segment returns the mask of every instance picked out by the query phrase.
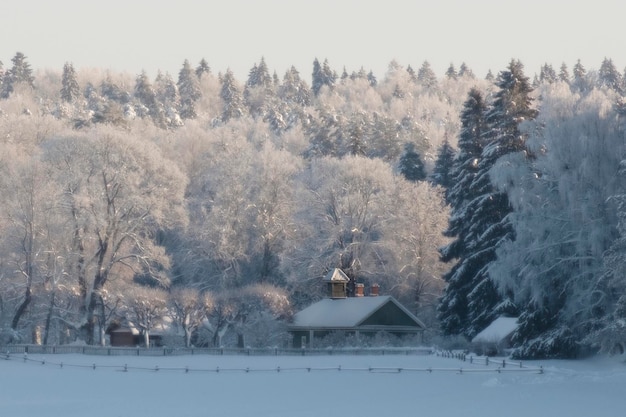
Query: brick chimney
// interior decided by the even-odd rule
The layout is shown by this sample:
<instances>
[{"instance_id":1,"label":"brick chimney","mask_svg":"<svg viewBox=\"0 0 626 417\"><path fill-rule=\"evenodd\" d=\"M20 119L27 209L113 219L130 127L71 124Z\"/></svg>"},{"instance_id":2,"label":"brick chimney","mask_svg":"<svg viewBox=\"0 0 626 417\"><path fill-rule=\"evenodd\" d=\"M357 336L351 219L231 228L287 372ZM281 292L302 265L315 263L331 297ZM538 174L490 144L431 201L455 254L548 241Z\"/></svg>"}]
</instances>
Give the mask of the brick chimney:
<instances>
[{"instance_id":1,"label":"brick chimney","mask_svg":"<svg viewBox=\"0 0 626 417\"><path fill-rule=\"evenodd\" d=\"M379 284L375 283L371 285L370 290L370 296L375 297L379 295Z\"/></svg>"},{"instance_id":2,"label":"brick chimney","mask_svg":"<svg viewBox=\"0 0 626 417\"><path fill-rule=\"evenodd\" d=\"M363 297L364 295L364 284L362 283L356 283L355 286L355 297Z\"/></svg>"}]
</instances>

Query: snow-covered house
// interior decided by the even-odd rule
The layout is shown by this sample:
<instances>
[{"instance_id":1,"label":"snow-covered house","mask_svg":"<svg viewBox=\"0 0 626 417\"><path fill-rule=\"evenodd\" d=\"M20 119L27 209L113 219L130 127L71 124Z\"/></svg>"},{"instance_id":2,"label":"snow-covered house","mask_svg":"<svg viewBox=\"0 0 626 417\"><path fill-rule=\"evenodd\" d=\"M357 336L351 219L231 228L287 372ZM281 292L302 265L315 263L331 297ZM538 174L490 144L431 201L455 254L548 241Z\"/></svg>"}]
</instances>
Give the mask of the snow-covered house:
<instances>
[{"instance_id":1,"label":"snow-covered house","mask_svg":"<svg viewBox=\"0 0 626 417\"><path fill-rule=\"evenodd\" d=\"M363 284L356 284L354 297L346 297L346 287L349 281L345 274L339 269L333 269L324 280L328 287L329 298L325 298L295 314L293 322L288 328L293 338L293 347L309 347L316 338L321 338L333 332L341 331L359 337L384 332L400 336L413 335L421 335L425 328L424 324L413 314L391 296L382 296L378 294L378 286L373 286L366 297Z\"/></svg>"},{"instance_id":2,"label":"snow-covered house","mask_svg":"<svg viewBox=\"0 0 626 417\"><path fill-rule=\"evenodd\" d=\"M511 336L518 326L518 318L514 317L506 317L500 316L488 326L474 337L471 342L474 347L484 354L495 354L502 353L503 350L510 347Z\"/></svg>"}]
</instances>

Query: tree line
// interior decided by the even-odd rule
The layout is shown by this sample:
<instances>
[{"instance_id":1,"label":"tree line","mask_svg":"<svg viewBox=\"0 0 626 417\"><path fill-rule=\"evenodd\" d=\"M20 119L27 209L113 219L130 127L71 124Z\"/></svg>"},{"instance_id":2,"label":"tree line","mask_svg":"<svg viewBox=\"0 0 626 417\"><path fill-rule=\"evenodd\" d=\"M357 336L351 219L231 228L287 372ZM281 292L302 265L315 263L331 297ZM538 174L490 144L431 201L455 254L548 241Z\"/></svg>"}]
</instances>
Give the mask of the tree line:
<instances>
[{"instance_id":1,"label":"tree line","mask_svg":"<svg viewBox=\"0 0 626 417\"><path fill-rule=\"evenodd\" d=\"M230 70L214 74L204 58L194 67L186 60L177 76L159 72L154 78L95 70L75 70L70 62L61 69L32 71L25 56L18 52L6 72L0 63L1 186L5 195L0 223L0 317L4 341L72 342L104 343L106 330L131 322L147 336L166 315L190 343L222 344L238 339L259 347L284 343L284 326L295 311L322 297L321 279L331 268L340 267L353 282L376 283L427 322L433 334L473 336L500 314L520 316L520 326L514 338L519 356L572 356L584 345L609 349L619 340L623 266L621 225L624 145L622 124L624 79L608 58L597 71L588 71L577 61L571 76L564 63L558 74L546 63L531 83L517 60L496 75L477 78L466 65L450 66L444 77L437 77L426 60L417 71L392 61L381 81L363 69L337 74L327 61L314 60L310 86L294 66L281 77L271 73L263 58L251 68L245 84L237 81Z\"/></svg>"}]
</instances>

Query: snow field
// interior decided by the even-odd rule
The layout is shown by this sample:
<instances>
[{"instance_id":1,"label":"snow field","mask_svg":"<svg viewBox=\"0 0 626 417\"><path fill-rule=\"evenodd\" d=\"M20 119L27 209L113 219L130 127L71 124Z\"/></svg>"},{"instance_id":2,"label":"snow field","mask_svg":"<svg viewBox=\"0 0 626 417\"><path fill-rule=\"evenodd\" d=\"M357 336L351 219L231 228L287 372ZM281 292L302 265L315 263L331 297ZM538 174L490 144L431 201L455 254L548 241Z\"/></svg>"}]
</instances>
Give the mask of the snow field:
<instances>
[{"instance_id":1,"label":"snow field","mask_svg":"<svg viewBox=\"0 0 626 417\"><path fill-rule=\"evenodd\" d=\"M12 355L11 360L0 360L0 416L25 417L46 415L52 417L177 416L277 416L432 416L558 416L562 415L587 417L622 416L626 405L626 365L615 360L551 361L527 365L543 365L545 373L507 371L498 373L492 364L491 371L483 365L433 356L263 356L212 356L114 357L71 355L30 355L25 363L19 355ZM394 371L398 369L441 369L441 371ZM480 372L457 372L452 369L461 368Z\"/></svg>"}]
</instances>

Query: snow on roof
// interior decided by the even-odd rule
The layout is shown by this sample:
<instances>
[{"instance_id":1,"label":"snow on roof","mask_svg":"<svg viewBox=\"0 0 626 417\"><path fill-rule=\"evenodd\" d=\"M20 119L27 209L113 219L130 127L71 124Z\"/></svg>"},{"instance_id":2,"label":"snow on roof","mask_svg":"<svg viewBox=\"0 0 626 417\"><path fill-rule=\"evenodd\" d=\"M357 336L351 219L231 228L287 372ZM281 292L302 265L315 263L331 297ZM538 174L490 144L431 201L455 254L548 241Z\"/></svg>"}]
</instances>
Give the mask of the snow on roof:
<instances>
[{"instance_id":1,"label":"snow on roof","mask_svg":"<svg viewBox=\"0 0 626 417\"><path fill-rule=\"evenodd\" d=\"M324 279L324 282L349 282L349 279L341 269L335 268L328 273Z\"/></svg>"},{"instance_id":2,"label":"snow on roof","mask_svg":"<svg viewBox=\"0 0 626 417\"><path fill-rule=\"evenodd\" d=\"M379 297L354 297L342 299L324 299L295 314L293 325L299 327L353 327L357 325L390 299L389 295Z\"/></svg>"},{"instance_id":3,"label":"snow on roof","mask_svg":"<svg viewBox=\"0 0 626 417\"><path fill-rule=\"evenodd\" d=\"M292 327L325 328L349 328L358 326L386 303L393 302L417 323L422 323L390 296L376 296L374 297L353 297L342 299L324 299L295 314Z\"/></svg>"},{"instance_id":4,"label":"snow on roof","mask_svg":"<svg viewBox=\"0 0 626 417\"><path fill-rule=\"evenodd\" d=\"M500 317L495 320L486 328L475 336L472 340L472 343L498 342L510 335L518 326L518 318Z\"/></svg>"}]
</instances>

